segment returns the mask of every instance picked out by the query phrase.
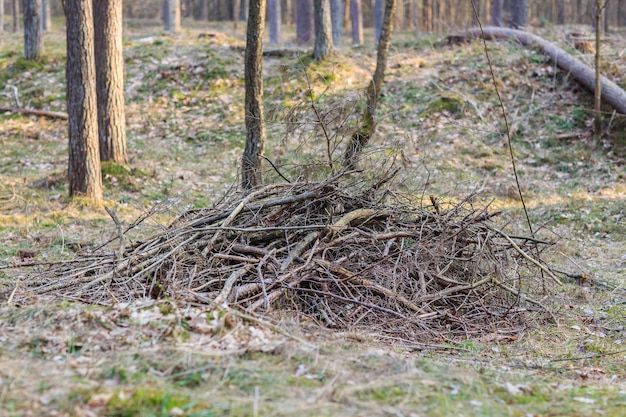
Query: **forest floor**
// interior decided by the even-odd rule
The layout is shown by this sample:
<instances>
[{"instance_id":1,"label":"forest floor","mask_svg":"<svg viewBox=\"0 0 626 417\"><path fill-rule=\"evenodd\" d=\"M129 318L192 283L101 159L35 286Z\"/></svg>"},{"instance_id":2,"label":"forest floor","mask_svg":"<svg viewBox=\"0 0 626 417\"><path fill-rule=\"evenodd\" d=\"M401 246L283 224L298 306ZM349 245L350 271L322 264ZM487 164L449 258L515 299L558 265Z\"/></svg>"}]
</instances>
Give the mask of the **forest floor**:
<instances>
[{"instance_id":1,"label":"forest floor","mask_svg":"<svg viewBox=\"0 0 626 417\"><path fill-rule=\"evenodd\" d=\"M67 137L65 121L8 113L0 113L0 346L0 416L132 416L594 416L626 415L626 121L606 109L603 136L592 137L592 97L539 53L510 42L491 42L487 46L507 115L520 180L530 216L541 238L556 242L543 256L560 270L587 275L600 286L570 282L552 290L551 306L558 323L543 322L512 335L493 331L474 339L407 344L364 329L329 330L315 321L273 316L283 332L253 321L216 317L234 323L209 336L190 331L187 321L199 307L177 305L173 300L140 300L135 303L101 307L49 296L34 297L32 302L15 304L10 295L29 270L6 267L25 262L72 258L74 253L99 244L116 234L115 224L103 209L67 199ZM103 166L106 204L117 205L119 219L128 224L157 204L160 212L150 218L141 234L160 229L186 209L208 207L236 184L246 134L243 121L243 28L190 29L178 36L165 36L157 28L128 24L125 42L129 168L112 165ZM444 37L396 34L379 111L379 127L363 166L366 172L400 167L394 187L418 205L430 196L454 202L477 192L476 202L504 211L494 222L511 232L528 233L516 187L501 111L482 42L439 46ZM337 159L363 108L363 93L376 61L373 47L344 47L328 63L312 63L305 54L266 59L264 66L268 133L267 156L288 179L317 180L327 175L328 155ZM5 33L0 40L0 105L64 111L64 35L59 26L46 36L44 59L34 64L21 59L22 37ZM611 33L604 38L604 74L626 88L623 36ZM546 28L533 29L591 65L593 57L575 50L572 32L591 38L585 28ZM326 139L311 106L312 99L329 134ZM267 170L266 181L280 180L274 170Z\"/></svg>"}]
</instances>

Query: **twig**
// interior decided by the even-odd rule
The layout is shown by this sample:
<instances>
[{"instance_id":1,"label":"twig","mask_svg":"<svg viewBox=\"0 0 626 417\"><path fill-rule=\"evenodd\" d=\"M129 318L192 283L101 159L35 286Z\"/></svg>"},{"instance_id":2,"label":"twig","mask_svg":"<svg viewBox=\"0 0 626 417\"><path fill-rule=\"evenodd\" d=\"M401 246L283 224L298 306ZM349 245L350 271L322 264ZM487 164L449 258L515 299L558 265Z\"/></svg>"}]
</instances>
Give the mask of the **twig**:
<instances>
[{"instance_id":1,"label":"twig","mask_svg":"<svg viewBox=\"0 0 626 417\"><path fill-rule=\"evenodd\" d=\"M32 109L18 107L14 107L0 106L0 111L5 112L10 112L24 114L28 115L32 115L65 120L69 119L67 113L48 111Z\"/></svg>"}]
</instances>

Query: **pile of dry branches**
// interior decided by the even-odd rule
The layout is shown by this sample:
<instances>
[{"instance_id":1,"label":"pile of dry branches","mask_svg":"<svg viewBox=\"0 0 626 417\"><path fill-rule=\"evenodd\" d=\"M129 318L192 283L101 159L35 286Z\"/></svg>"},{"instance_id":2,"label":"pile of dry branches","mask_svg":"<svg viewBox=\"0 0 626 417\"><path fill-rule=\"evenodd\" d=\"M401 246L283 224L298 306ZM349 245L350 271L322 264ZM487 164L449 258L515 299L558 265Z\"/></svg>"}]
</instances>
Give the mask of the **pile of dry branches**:
<instances>
[{"instance_id":1,"label":"pile of dry branches","mask_svg":"<svg viewBox=\"0 0 626 417\"><path fill-rule=\"evenodd\" d=\"M545 244L534 239L510 236L496 229L490 220L495 214L484 208L474 211L470 200L443 208L433 200L433 206L419 207L400 202L386 187L386 180L371 185L359 180L348 183L350 176L338 175L322 183L270 185L244 196L238 195L211 208L180 216L166 229L147 239L131 242L121 229L117 238L102 248L81 254L73 261L48 265L33 271L29 284L31 292L107 304L144 297L168 297L174 300L205 305L212 309L226 304L250 313L267 313L274 309L294 311L298 317L308 317L330 327L371 326L375 330L407 337L423 334L465 337L491 332L496 328L516 329L525 323L525 312L546 310L537 298L545 285L542 276L558 280L535 255Z\"/></svg>"}]
</instances>

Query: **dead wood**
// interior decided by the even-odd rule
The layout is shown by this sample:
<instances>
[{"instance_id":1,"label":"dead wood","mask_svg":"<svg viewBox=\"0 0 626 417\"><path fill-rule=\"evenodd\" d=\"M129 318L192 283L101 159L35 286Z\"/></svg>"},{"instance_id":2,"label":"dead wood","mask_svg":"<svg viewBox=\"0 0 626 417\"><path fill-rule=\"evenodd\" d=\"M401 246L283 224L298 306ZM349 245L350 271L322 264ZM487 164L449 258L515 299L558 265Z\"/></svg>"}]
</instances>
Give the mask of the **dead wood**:
<instances>
[{"instance_id":1,"label":"dead wood","mask_svg":"<svg viewBox=\"0 0 626 417\"><path fill-rule=\"evenodd\" d=\"M67 113L39 110L35 109L23 108L0 106L0 111L5 112L10 112L23 114L30 115L34 115L44 117L66 120L68 119Z\"/></svg>"},{"instance_id":2,"label":"dead wood","mask_svg":"<svg viewBox=\"0 0 626 417\"><path fill-rule=\"evenodd\" d=\"M439 204L438 208L407 205L397 200L384 200L383 195L390 196L379 183L345 182L348 177L339 174L321 183L280 184L264 187L246 195L236 194L212 209L200 210L178 219L160 233L140 241L125 236L119 237L129 243L122 247L114 241L81 254L72 262L20 265L15 267L31 268L30 277L20 284L22 298L34 294L47 294L92 303L111 304L149 297L156 298L166 297L180 303L204 303L208 309L229 308L252 314L267 314L276 309L288 310L331 327L368 326L368 330L413 340L417 337L442 340L461 338L492 332L493 328L521 329L535 316L532 312L545 310L544 290L558 281L536 254L546 242L508 235L491 224L493 216L485 207L473 208L471 197L456 205ZM551 282L541 279L541 271L552 277ZM122 228L116 224L117 235Z\"/></svg>"},{"instance_id":3,"label":"dead wood","mask_svg":"<svg viewBox=\"0 0 626 417\"><path fill-rule=\"evenodd\" d=\"M540 37L524 31L519 30L495 27L486 27L482 29L476 28L468 30L457 36L463 36L475 38L485 38L486 40L503 39L513 39L525 46L530 47L537 47L543 51L559 68L571 74L573 78L585 88L591 92L595 92L595 71L591 68L556 45ZM626 114L626 91L610 80L602 75L601 86L601 97L604 102L610 105L621 114Z\"/></svg>"}]
</instances>

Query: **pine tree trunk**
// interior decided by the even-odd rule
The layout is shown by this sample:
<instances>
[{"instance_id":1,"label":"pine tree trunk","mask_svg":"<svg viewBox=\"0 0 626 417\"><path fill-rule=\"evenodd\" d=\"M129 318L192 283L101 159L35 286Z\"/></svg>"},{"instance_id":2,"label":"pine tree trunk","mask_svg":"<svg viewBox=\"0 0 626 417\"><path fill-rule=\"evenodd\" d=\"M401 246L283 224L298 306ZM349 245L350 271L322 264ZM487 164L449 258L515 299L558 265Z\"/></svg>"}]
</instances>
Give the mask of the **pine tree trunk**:
<instances>
[{"instance_id":1,"label":"pine tree trunk","mask_svg":"<svg viewBox=\"0 0 626 417\"><path fill-rule=\"evenodd\" d=\"M23 4L24 10L24 54L26 59L31 60L37 59L43 51L43 37L41 21L41 0L24 0Z\"/></svg>"},{"instance_id":2,"label":"pine tree trunk","mask_svg":"<svg viewBox=\"0 0 626 417\"><path fill-rule=\"evenodd\" d=\"M163 11L164 31L174 33L180 32L180 0L164 0L163 7Z\"/></svg>"},{"instance_id":3,"label":"pine tree trunk","mask_svg":"<svg viewBox=\"0 0 626 417\"><path fill-rule=\"evenodd\" d=\"M51 12L52 14L51 5L51 0L42 0L41 10L42 16L41 23L42 21L42 29L45 33L51 29Z\"/></svg>"},{"instance_id":4,"label":"pine tree trunk","mask_svg":"<svg viewBox=\"0 0 626 417\"><path fill-rule=\"evenodd\" d=\"M372 79L367 90L367 106L360 127L351 137L344 156L343 166L348 169L354 168L363 150L368 143L375 130L375 120L377 105L386 72L387 60L393 29L393 24L397 0L385 0L385 6L384 17L382 26L380 39L378 43L376 68Z\"/></svg>"},{"instance_id":5,"label":"pine tree trunk","mask_svg":"<svg viewBox=\"0 0 626 417\"><path fill-rule=\"evenodd\" d=\"M66 65L67 101L69 136L69 190L70 196L84 196L90 200L98 202L102 200L102 182L99 153L97 116L96 82L94 48L94 34L92 0L64 0L66 21L67 43L67 61Z\"/></svg>"},{"instance_id":6,"label":"pine tree trunk","mask_svg":"<svg viewBox=\"0 0 626 417\"><path fill-rule=\"evenodd\" d=\"M281 27L281 0L267 0L267 7L269 28L270 38L270 43L276 45L280 43Z\"/></svg>"},{"instance_id":7,"label":"pine tree trunk","mask_svg":"<svg viewBox=\"0 0 626 417\"><path fill-rule=\"evenodd\" d=\"M503 0L492 0L491 18L492 24L493 26L497 27L501 27L502 25L502 18Z\"/></svg>"},{"instance_id":8,"label":"pine tree trunk","mask_svg":"<svg viewBox=\"0 0 626 417\"><path fill-rule=\"evenodd\" d=\"M324 60L325 59L333 54L333 47L331 29L331 25L329 0L313 0L314 8L315 43L314 45L313 58L318 61Z\"/></svg>"},{"instance_id":9,"label":"pine tree trunk","mask_svg":"<svg viewBox=\"0 0 626 417\"><path fill-rule=\"evenodd\" d=\"M330 0L331 27L332 36L333 44L337 46L341 45L342 41L343 23L343 0Z\"/></svg>"},{"instance_id":10,"label":"pine tree trunk","mask_svg":"<svg viewBox=\"0 0 626 417\"><path fill-rule=\"evenodd\" d=\"M124 64L122 52L123 44L122 0L96 0L94 4L95 56L96 67L98 120L99 141L100 157L102 161L112 161L123 164L127 163L127 155L124 94Z\"/></svg>"},{"instance_id":11,"label":"pine tree trunk","mask_svg":"<svg viewBox=\"0 0 626 417\"><path fill-rule=\"evenodd\" d=\"M207 0L199 0L199 3L198 8L199 12L197 20L202 21L206 21L208 18L208 9Z\"/></svg>"},{"instance_id":12,"label":"pine tree trunk","mask_svg":"<svg viewBox=\"0 0 626 417\"><path fill-rule=\"evenodd\" d=\"M249 0L249 9L247 26L245 68L245 111L246 141L242 161L242 189L249 190L262 185L262 161L266 140L264 123L263 100L262 57L266 4L266 0Z\"/></svg>"},{"instance_id":13,"label":"pine tree trunk","mask_svg":"<svg viewBox=\"0 0 626 417\"><path fill-rule=\"evenodd\" d=\"M12 0L11 4L12 8L12 29L13 33L17 33L19 30L19 0Z\"/></svg>"},{"instance_id":14,"label":"pine tree trunk","mask_svg":"<svg viewBox=\"0 0 626 417\"><path fill-rule=\"evenodd\" d=\"M301 45L309 44L311 40L313 33L313 0L297 0L297 12L296 21L297 43Z\"/></svg>"},{"instance_id":15,"label":"pine tree trunk","mask_svg":"<svg viewBox=\"0 0 626 417\"><path fill-rule=\"evenodd\" d=\"M351 25L352 41L353 45L358 46L363 44L363 22L362 15L361 0L350 0L350 11Z\"/></svg>"},{"instance_id":16,"label":"pine tree trunk","mask_svg":"<svg viewBox=\"0 0 626 417\"><path fill-rule=\"evenodd\" d=\"M516 29L519 28L523 28L527 26L528 20L528 0L515 0L511 2L511 10L510 8L511 16L511 27Z\"/></svg>"},{"instance_id":17,"label":"pine tree trunk","mask_svg":"<svg viewBox=\"0 0 626 417\"><path fill-rule=\"evenodd\" d=\"M556 4L557 10L557 24L562 25L564 25L566 19L565 0L557 0Z\"/></svg>"},{"instance_id":18,"label":"pine tree trunk","mask_svg":"<svg viewBox=\"0 0 626 417\"><path fill-rule=\"evenodd\" d=\"M4 32L4 0L0 0L0 33Z\"/></svg>"},{"instance_id":19,"label":"pine tree trunk","mask_svg":"<svg viewBox=\"0 0 626 417\"><path fill-rule=\"evenodd\" d=\"M374 16L375 38L375 43L377 44L379 40L382 28L384 15L384 0L375 0L374 7Z\"/></svg>"}]
</instances>

